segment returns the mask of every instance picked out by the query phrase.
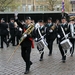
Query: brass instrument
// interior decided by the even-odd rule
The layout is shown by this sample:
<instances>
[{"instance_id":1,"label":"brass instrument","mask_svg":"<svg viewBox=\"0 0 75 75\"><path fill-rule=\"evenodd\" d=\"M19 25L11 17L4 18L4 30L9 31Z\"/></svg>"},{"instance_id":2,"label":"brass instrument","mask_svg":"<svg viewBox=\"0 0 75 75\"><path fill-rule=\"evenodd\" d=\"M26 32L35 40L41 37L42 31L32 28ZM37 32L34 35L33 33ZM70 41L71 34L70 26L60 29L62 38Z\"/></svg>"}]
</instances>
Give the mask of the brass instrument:
<instances>
[{"instance_id":1,"label":"brass instrument","mask_svg":"<svg viewBox=\"0 0 75 75\"><path fill-rule=\"evenodd\" d=\"M19 46L25 38L24 35L26 34L30 34L34 29L34 25L32 23L27 30L23 33L21 39L20 37Z\"/></svg>"},{"instance_id":2,"label":"brass instrument","mask_svg":"<svg viewBox=\"0 0 75 75\"><path fill-rule=\"evenodd\" d=\"M22 35L22 37L21 37L18 45L13 52L7 62L9 61L17 50L20 45L26 37L23 36L26 34L31 34L31 33L34 29L34 25L32 24L31 23L29 27Z\"/></svg>"},{"instance_id":3,"label":"brass instrument","mask_svg":"<svg viewBox=\"0 0 75 75\"><path fill-rule=\"evenodd\" d=\"M49 29L54 30L55 30L56 26L55 24Z\"/></svg>"}]
</instances>

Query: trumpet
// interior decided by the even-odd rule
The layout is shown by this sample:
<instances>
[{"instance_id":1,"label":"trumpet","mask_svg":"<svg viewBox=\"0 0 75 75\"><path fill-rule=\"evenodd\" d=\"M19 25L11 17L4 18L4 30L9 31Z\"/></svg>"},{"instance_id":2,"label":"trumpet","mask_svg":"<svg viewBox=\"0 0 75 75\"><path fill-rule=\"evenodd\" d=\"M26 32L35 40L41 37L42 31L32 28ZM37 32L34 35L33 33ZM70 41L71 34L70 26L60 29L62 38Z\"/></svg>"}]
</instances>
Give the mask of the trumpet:
<instances>
[{"instance_id":1,"label":"trumpet","mask_svg":"<svg viewBox=\"0 0 75 75\"><path fill-rule=\"evenodd\" d=\"M32 34L31 33L34 29L34 25L32 24L30 24L29 28L23 33L21 38L20 39L19 43L9 58L7 62L9 62L9 61L17 50L20 45L24 40L26 37L24 37L25 34L30 35L28 34Z\"/></svg>"}]
</instances>

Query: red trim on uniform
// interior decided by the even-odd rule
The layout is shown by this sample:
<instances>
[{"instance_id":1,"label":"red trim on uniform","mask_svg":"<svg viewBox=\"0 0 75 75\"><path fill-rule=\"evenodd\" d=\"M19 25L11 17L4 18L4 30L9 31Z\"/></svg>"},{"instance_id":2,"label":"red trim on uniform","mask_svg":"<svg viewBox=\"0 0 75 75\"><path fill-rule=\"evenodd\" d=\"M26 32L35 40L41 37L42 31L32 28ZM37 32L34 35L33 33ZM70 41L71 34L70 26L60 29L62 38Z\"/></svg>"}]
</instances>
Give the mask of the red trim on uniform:
<instances>
[{"instance_id":1,"label":"red trim on uniform","mask_svg":"<svg viewBox=\"0 0 75 75\"><path fill-rule=\"evenodd\" d=\"M33 38L30 37L29 40L31 41L32 45L31 45L33 49L34 47L34 43ZM24 30L23 28L24 32L26 31L25 27Z\"/></svg>"}]
</instances>

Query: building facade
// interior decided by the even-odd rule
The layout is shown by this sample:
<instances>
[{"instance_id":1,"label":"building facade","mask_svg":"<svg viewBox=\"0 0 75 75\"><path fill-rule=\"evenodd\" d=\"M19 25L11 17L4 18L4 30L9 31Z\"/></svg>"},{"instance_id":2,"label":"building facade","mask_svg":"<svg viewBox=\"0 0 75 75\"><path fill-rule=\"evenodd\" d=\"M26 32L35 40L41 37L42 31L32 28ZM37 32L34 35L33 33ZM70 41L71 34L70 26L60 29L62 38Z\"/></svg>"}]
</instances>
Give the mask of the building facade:
<instances>
[{"instance_id":1,"label":"building facade","mask_svg":"<svg viewBox=\"0 0 75 75\"><path fill-rule=\"evenodd\" d=\"M21 3L16 10L20 12L24 12L37 11L51 11L49 10L53 11L50 9L51 5L50 7L50 1L54 1L53 4L54 2L53 7L53 10L55 10L60 11L61 9L61 4L60 0L57 0L59 2L55 2L56 0L20 0L20 4Z\"/></svg>"},{"instance_id":2,"label":"building facade","mask_svg":"<svg viewBox=\"0 0 75 75\"><path fill-rule=\"evenodd\" d=\"M8 10L7 10L8 12L14 12L15 10L19 12L30 12L30 11L62 11L62 0L17 0L15 1L18 4L19 1L19 4L17 8L14 8L14 10L11 9L11 8L8 8ZM65 11L71 11L71 8L69 6L70 5L70 1L69 0L64 0L65 1ZM72 9L74 12L75 8L74 7L75 7L75 5L74 5L74 1L71 1L73 9ZM68 3L69 2L69 4ZM70 8L70 10L69 9ZM16 1L17 1L17 2Z\"/></svg>"},{"instance_id":3,"label":"building facade","mask_svg":"<svg viewBox=\"0 0 75 75\"><path fill-rule=\"evenodd\" d=\"M74 13L75 11L75 0L71 0L72 10Z\"/></svg>"}]
</instances>

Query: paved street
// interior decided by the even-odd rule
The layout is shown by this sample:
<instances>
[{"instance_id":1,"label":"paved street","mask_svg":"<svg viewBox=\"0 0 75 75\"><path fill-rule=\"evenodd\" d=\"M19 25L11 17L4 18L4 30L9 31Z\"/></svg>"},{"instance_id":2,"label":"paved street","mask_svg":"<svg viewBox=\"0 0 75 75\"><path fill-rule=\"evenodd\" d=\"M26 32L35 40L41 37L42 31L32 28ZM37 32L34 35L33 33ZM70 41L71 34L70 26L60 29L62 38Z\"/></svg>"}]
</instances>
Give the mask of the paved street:
<instances>
[{"instance_id":1,"label":"paved street","mask_svg":"<svg viewBox=\"0 0 75 75\"><path fill-rule=\"evenodd\" d=\"M30 74L27 75L75 75L75 53L73 57L70 57L70 54L68 50L66 63L62 63L61 61L61 57L60 52L58 48L58 47L54 41L53 55L52 56L48 56L48 50L46 47L45 50L44 59L41 63L39 60L40 55L35 46L35 49L33 49L31 55L31 59L33 63L33 65L32 65L30 70ZM20 47L19 47L17 51L14 55L12 59L7 63L7 61L9 57L12 53L14 50L16 48L10 45L9 49L8 47L7 49L5 44L4 49L0 49L0 75L24 75L24 73L23 73L25 70L25 65L23 60L21 56Z\"/></svg>"}]
</instances>

